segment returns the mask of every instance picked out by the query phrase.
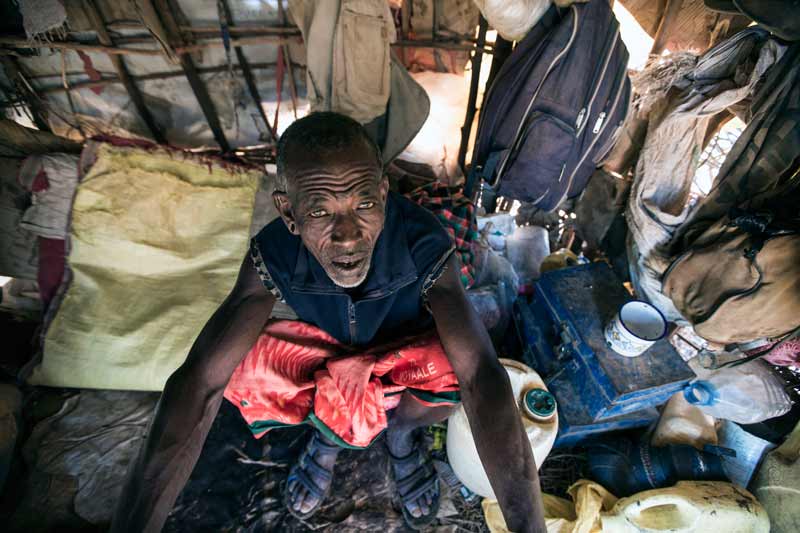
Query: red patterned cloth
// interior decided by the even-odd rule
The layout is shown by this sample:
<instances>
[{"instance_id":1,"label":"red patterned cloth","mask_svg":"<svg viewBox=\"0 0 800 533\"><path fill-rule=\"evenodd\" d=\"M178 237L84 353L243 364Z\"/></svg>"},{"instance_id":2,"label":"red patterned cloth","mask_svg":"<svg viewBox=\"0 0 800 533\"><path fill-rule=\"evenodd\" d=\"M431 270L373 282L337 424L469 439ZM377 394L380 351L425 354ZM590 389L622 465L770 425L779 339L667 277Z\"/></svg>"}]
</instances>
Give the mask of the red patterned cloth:
<instances>
[{"instance_id":1,"label":"red patterned cloth","mask_svg":"<svg viewBox=\"0 0 800 533\"><path fill-rule=\"evenodd\" d=\"M373 349L355 351L343 345L319 328L300 321L281 320L269 322L253 347L233 374L224 394L225 398L237 406L255 435L259 437L271 428L310 422L331 439L344 446L360 448L368 446L387 426L386 411L396 407L403 391L408 390L414 398L427 405L458 402L458 383L444 351L435 333Z\"/></svg>"},{"instance_id":2,"label":"red patterned cloth","mask_svg":"<svg viewBox=\"0 0 800 533\"><path fill-rule=\"evenodd\" d=\"M762 346L756 349L745 352L747 356L760 352L769 352L762 358L773 365L780 366L795 366L800 365L800 339L792 338L778 343L774 343L768 346Z\"/></svg>"}]
</instances>

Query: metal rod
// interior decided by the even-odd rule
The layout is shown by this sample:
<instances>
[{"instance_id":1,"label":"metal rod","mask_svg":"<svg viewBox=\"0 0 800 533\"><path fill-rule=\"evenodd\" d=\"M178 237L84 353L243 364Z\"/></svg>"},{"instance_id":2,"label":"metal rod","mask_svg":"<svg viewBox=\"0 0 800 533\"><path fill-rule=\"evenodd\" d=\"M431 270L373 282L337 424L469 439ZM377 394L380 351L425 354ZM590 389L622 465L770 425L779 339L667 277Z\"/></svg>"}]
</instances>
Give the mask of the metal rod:
<instances>
[{"instance_id":1,"label":"metal rod","mask_svg":"<svg viewBox=\"0 0 800 533\"><path fill-rule=\"evenodd\" d=\"M167 71L131 76L136 81L155 80L183 75L181 71ZM70 85L73 87L91 85L91 83L97 83L101 86L108 83L116 83L119 81L114 73L102 71L97 71L104 77L97 82L87 81L77 82ZM197 71L202 74L221 72L227 70L227 66L223 65L215 65L217 66L198 68ZM251 70L259 70L276 67L276 62L258 62L254 63L249 63ZM40 74L27 76L29 80L39 80L47 78L61 78L63 73L51 73L47 74ZM86 73L82 71L68 71L64 73L67 77L81 76L86 76ZM302 70L306 66L295 63L294 66ZM240 65L233 65L233 70L241 70Z\"/></svg>"},{"instance_id":2,"label":"metal rod","mask_svg":"<svg viewBox=\"0 0 800 533\"><path fill-rule=\"evenodd\" d=\"M229 30L231 34L256 33L267 35L277 35L290 37L293 36L301 36L301 31L296 27L286 26L251 25L246 24L238 26L231 26ZM180 26L180 30L195 33L203 33L220 34L219 29L212 26Z\"/></svg>"},{"instance_id":3,"label":"metal rod","mask_svg":"<svg viewBox=\"0 0 800 533\"><path fill-rule=\"evenodd\" d=\"M19 49L46 48L102 53L112 55L128 55L161 56L164 51L150 48L126 48L96 44L81 43L70 41L53 41L45 43L33 42L20 38L0 37L0 45L4 45ZM452 42L425 40L401 40L391 44L396 48L413 47L422 47L466 51L472 51L476 49L475 45ZM242 46L285 43L287 37L264 35L256 36L241 37L230 41L233 46ZM187 45L174 46L175 53L185 54L202 50L208 48L224 46L220 36L219 40L199 42ZM0 55L19 56L15 51L0 49ZM493 54L492 48L484 43L481 47L484 54ZM149 42L153 39L137 40L136 42ZM130 37L126 42L133 43Z\"/></svg>"},{"instance_id":4,"label":"metal rod","mask_svg":"<svg viewBox=\"0 0 800 533\"><path fill-rule=\"evenodd\" d=\"M432 40L437 42L439 33L439 23L438 16L441 11L441 4L440 0L433 0L432 5Z\"/></svg>"},{"instance_id":5,"label":"metal rod","mask_svg":"<svg viewBox=\"0 0 800 533\"><path fill-rule=\"evenodd\" d=\"M247 23L239 26L229 28L230 34L259 33L292 36L299 36L300 32L298 28L290 26L277 26ZM122 30L137 30L146 29L143 23L136 21L113 21L107 23L106 26L109 30L115 31ZM201 25L195 26L179 25L178 27L182 32L195 33L203 33L220 34L219 27L213 26L205 26Z\"/></svg>"}]
</instances>

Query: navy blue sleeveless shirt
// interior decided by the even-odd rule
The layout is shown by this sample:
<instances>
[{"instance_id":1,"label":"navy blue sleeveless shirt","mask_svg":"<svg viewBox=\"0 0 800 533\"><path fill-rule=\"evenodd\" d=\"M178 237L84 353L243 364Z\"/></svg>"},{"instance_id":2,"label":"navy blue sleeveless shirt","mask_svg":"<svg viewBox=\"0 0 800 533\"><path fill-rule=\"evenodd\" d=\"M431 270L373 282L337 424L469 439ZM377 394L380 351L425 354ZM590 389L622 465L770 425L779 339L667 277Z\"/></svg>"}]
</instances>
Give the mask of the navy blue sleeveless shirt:
<instances>
[{"instance_id":1,"label":"navy blue sleeveless shirt","mask_svg":"<svg viewBox=\"0 0 800 533\"><path fill-rule=\"evenodd\" d=\"M400 195L390 192L387 199L384 227L376 243L369 272L364 282L355 289L345 289L334 284L319 263L302 243L300 238L290 233L280 217L263 228L251 241L251 256L265 286L294 310L300 320L316 325L344 344L359 346L386 341L430 328L433 322L425 300L426 292L442 273L446 261L454 250L450 237L433 214Z\"/></svg>"}]
</instances>

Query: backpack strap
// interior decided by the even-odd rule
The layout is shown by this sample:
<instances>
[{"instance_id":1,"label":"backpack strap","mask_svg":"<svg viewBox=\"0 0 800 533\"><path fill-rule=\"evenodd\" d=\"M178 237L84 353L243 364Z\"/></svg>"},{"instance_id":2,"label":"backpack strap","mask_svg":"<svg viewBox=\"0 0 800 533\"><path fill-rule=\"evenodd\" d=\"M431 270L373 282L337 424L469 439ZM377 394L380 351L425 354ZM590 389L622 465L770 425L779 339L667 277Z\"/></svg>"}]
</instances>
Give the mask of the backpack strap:
<instances>
[{"instance_id":1,"label":"backpack strap","mask_svg":"<svg viewBox=\"0 0 800 533\"><path fill-rule=\"evenodd\" d=\"M508 150L500 150L489 153L485 164L481 166L477 165L473 165L468 175L464 190L464 195L468 198L472 198L473 191L477 183L479 183L483 180L488 182L494 174L500 161L502 156L508 152Z\"/></svg>"}]
</instances>

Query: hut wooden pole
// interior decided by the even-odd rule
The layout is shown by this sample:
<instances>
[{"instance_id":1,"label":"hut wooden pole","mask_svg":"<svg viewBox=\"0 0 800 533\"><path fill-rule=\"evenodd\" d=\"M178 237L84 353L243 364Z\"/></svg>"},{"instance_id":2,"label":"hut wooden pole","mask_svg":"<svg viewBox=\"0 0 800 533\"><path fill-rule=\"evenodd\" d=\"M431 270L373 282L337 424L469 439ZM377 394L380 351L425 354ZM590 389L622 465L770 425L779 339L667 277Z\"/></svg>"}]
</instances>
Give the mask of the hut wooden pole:
<instances>
[{"instance_id":1,"label":"hut wooden pole","mask_svg":"<svg viewBox=\"0 0 800 533\"><path fill-rule=\"evenodd\" d=\"M104 53L114 55L136 55L159 56L162 52L158 50L152 49L121 48L113 46L108 46L93 44L89 44L67 41L32 42L25 39L10 37L0 37L0 45L4 45L16 48L45 48Z\"/></svg>"},{"instance_id":2,"label":"hut wooden pole","mask_svg":"<svg viewBox=\"0 0 800 533\"><path fill-rule=\"evenodd\" d=\"M178 52L180 64L200 106L215 139L224 153L231 152L231 146L226 139L213 102L197 71L191 56L184 50ZM164 26L169 40L177 49L185 44L180 33L180 29L173 14L172 9L167 0L154 0L153 6ZM141 0L148 3L153 0Z\"/></svg>"},{"instance_id":3,"label":"hut wooden pole","mask_svg":"<svg viewBox=\"0 0 800 533\"><path fill-rule=\"evenodd\" d=\"M166 138L161 128L157 123L145 102L142 94L128 71L123 58L118 55L107 54L118 76L119 80L125 88L138 113L148 128L155 141L161 144L166 143ZM105 27L105 22L94 0L84 0L83 4L90 22L94 29L101 44L105 46L113 46L114 42Z\"/></svg>"},{"instance_id":4,"label":"hut wooden pole","mask_svg":"<svg viewBox=\"0 0 800 533\"><path fill-rule=\"evenodd\" d=\"M269 120L262 106L262 102L258 88L251 70L241 47L239 46L234 46L234 50L250 95L259 114L268 132L271 139L277 143L277 139ZM233 28L234 24L231 10L227 0L222 0L221 3L229 28Z\"/></svg>"},{"instance_id":5,"label":"hut wooden pole","mask_svg":"<svg viewBox=\"0 0 800 533\"><path fill-rule=\"evenodd\" d=\"M286 71L288 76L290 93L292 99L293 113L295 119L297 119L297 92L292 59L288 43L285 41L281 44L283 52L284 60L286 67ZM283 0L278 0L280 14L283 25L288 27L288 20L285 9L283 7Z\"/></svg>"},{"instance_id":6,"label":"hut wooden pole","mask_svg":"<svg viewBox=\"0 0 800 533\"><path fill-rule=\"evenodd\" d=\"M660 55L664 50L679 15L684 0L666 0L666 4L658 26L650 53L652 55Z\"/></svg>"},{"instance_id":7,"label":"hut wooden pole","mask_svg":"<svg viewBox=\"0 0 800 533\"><path fill-rule=\"evenodd\" d=\"M488 23L485 18L481 15L479 25L478 36L478 40L472 60L472 72L466 112L465 121L461 129L461 141L458 156L458 163L460 168L465 172L465 160L473 123L476 112L477 95L483 54Z\"/></svg>"},{"instance_id":8,"label":"hut wooden pole","mask_svg":"<svg viewBox=\"0 0 800 533\"><path fill-rule=\"evenodd\" d=\"M40 130L51 133L52 131L46 119L46 110L39 95L34 91L33 87L28 80L23 66L13 57L0 57L0 61L5 69L8 78L14 86L17 92L22 96L30 111L32 120L35 126Z\"/></svg>"},{"instance_id":9,"label":"hut wooden pole","mask_svg":"<svg viewBox=\"0 0 800 533\"><path fill-rule=\"evenodd\" d=\"M90 80L70 83L69 90L78 90L96 87L101 87L109 85L122 83L118 77L113 77L109 76L98 80ZM185 76L185 72L181 71L169 71L140 75L132 77L135 82L139 82L164 79ZM222 65L197 69L198 74L218 73L226 71L228 66ZM62 92L68 90L62 85L54 85L38 89L39 94L46 94L58 92ZM249 65L251 70L258 70L262 69L275 68L276 63L250 63ZM241 71L241 66L235 64L234 70ZM74 73L68 75L75 75Z\"/></svg>"}]
</instances>

